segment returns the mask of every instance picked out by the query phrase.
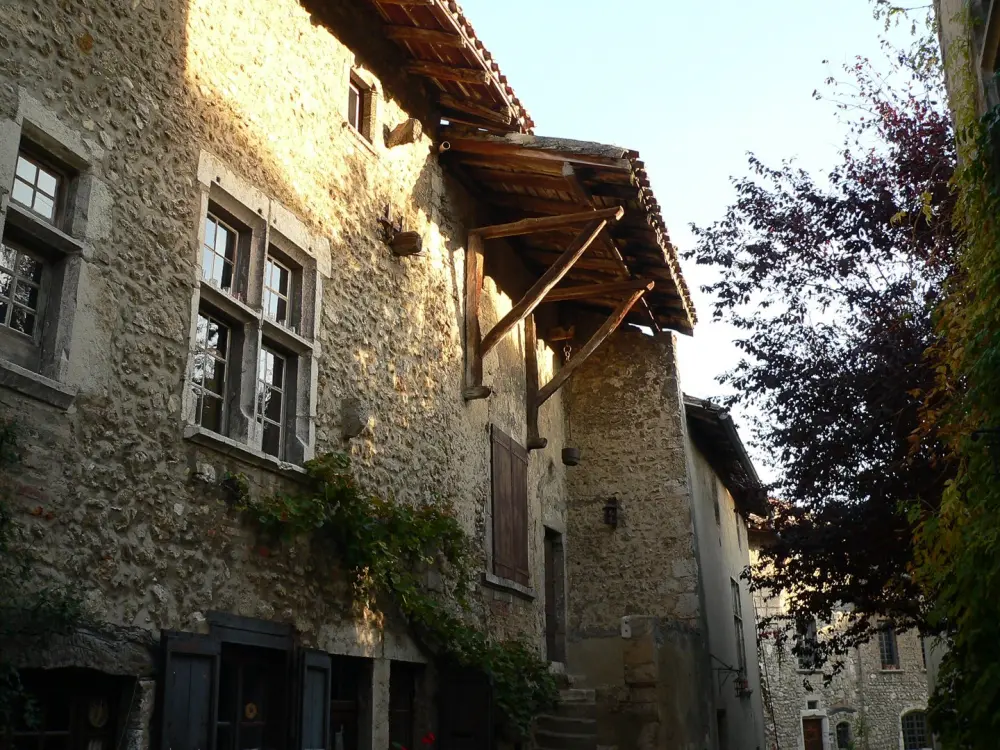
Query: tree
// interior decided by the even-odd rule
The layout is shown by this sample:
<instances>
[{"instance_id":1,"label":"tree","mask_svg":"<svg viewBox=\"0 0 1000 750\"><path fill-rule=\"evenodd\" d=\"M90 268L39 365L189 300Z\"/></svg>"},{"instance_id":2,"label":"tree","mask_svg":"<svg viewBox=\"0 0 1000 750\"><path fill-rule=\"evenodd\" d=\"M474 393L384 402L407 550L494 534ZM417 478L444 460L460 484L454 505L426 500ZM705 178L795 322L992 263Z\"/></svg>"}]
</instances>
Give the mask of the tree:
<instances>
[{"instance_id":1,"label":"tree","mask_svg":"<svg viewBox=\"0 0 1000 750\"><path fill-rule=\"evenodd\" d=\"M763 552L763 566L752 582L754 589L786 592L791 610L782 619L800 623L831 618L833 611L848 604L847 629L819 644L821 659L871 638L879 617L892 618L897 628L926 627L926 606L911 573L914 521L907 509L933 510L952 471L933 430L921 430L921 395L934 380L933 367L923 354L935 337L932 314L955 264L954 199L948 183L957 167L951 120L944 104L942 75L910 67L900 55L889 83L864 59L847 68L852 93L837 105L850 124L840 160L822 180L787 162L774 169L750 155L750 177L734 180L737 197L720 221L694 230L698 245L686 256L718 270L717 281L703 288L714 296L714 318L728 321L743 334L737 343L745 356L723 379L736 393L731 399L766 417L756 424L756 443L774 459L783 476L775 486L774 544ZM841 93L844 84L827 83Z\"/></svg>"}]
</instances>

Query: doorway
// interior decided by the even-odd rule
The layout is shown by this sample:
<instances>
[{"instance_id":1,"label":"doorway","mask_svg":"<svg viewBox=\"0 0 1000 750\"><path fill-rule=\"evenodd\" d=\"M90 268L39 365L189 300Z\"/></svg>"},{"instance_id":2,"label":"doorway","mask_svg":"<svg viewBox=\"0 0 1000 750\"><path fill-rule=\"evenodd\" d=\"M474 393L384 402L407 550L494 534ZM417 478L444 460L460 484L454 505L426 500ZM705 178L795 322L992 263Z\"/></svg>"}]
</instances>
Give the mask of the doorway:
<instances>
[{"instance_id":1,"label":"doorway","mask_svg":"<svg viewBox=\"0 0 1000 750\"><path fill-rule=\"evenodd\" d=\"M818 717L816 718L803 718L802 722L804 743L805 750L824 750L823 735L823 719Z\"/></svg>"},{"instance_id":2,"label":"doorway","mask_svg":"<svg viewBox=\"0 0 1000 750\"><path fill-rule=\"evenodd\" d=\"M546 527L544 543L545 579L545 617L546 651L549 662L565 662L566 631L565 624L566 603L565 598L565 554L562 534Z\"/></svg>"}]
</instances>

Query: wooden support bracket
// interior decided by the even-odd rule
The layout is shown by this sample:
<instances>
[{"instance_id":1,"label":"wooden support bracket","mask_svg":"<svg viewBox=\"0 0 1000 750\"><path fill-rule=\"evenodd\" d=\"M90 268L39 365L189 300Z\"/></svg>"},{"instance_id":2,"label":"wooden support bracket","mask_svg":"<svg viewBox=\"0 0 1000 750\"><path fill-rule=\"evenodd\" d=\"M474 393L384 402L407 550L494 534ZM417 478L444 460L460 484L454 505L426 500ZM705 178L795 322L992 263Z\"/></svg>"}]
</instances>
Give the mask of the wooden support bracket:
<instances>
[{"instance_id":1,"label":"wooden support bracket","mask_svg":"<svg viewBox=\"0 0 1000 750\"><path fill-rule=\"evenodd\" d=\"M515 327L541 303L549 292L571 269L573 265L594 241L608 222L604 218L595 220L592 212L590 220L584 227L578 236L556 261L532 286L527 292L482 340L482 354L486 354L510 331Z\"/></svg>"},{"instance_id":2,"label":"wooden support bracket","mask_svg":"<svg viewBox=\"0 0 1000 750\"><path fill-rule=\"evenodd\" d=\"M646 279L634 279L626 281L614 282L573 286L553 289L545 298L545 303L600 297L635 291L640 289L651 290L656 282Z\"/></svg>"},{"instance_id":3,"label":"wooden support bracket","mask_svg":"<svg viewBox=\"0 0 1000 750\"><path fill-rule=\"evenodd\" d=\"M487 398L492 392L490 388L482 384L483 373L482 358L482 341L479 320L479 310L484 270L483 242L481 238L470 234L466 251L465 276L466 280L465 297L466 307L465 311L466 367L463 395L466 401Z\"/></svg>"},{"instance_id":4,"label":"wooden support bracket","mask_svg":"<svg viewBox=\"0 0 1000 750\"><path fill-rule=\"evenodd\" d=\"M529 451L543 449L547 446L547 439L540 437L538 426L538 408L537 397L539 386L539 375L537 357L537 337L534 316L529 314L525 319L525 353L526 375L527 442L526 446Z\"/></svg>"},{"instance_id":5,"label":"wooden support bracket","mask_svg":"<svg viewBox=\"0 0 1000 750\"><path fill-rule=\"evenodd\" d=\"M601 344L615 331L632 308L647 292L648 288L643 288L634 292L620 304L606 321L594 334L577 354L559 370L549 383L539 389L536 400L539 407L557 391Z\"/></svg>"},{"instance_id":6,"label":"wooden support bracket","mask_svg":"<svg viewBox=\"0 0 1000 750\"><path fill-rule=\"evenodd\" d=\"M466 41L460 34L444 31L426 29L418 27L389 25L384 28L388 37L396 41L413 42L460 48L466 48L468 45Z\"/></svg>"},{"instance_id":7,"label":"wooden support bracket","mask_svg":"<svg viewBox=\"0 0 1000 750\"><path fill-rule=\"evenodd\" d=\"M490 74L484 70L473 68L455 67L447 65L425 61L416 61L406 65L405 70L411 74L430 78L476 84L487 84L490 79Z\"/></svg>"}]
</instances>

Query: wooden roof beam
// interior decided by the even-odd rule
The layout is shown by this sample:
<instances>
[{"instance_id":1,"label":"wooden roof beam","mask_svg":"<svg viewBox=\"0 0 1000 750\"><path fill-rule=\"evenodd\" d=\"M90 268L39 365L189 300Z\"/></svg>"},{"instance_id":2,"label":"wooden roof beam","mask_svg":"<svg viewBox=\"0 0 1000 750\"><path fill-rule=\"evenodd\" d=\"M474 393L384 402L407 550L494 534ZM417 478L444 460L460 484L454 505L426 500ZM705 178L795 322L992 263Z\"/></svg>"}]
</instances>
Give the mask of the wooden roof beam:
<instances>
[{"instance_id":1,"label":"wooden roof beam","mask_svg":"<svg viewBox=\"0 0 1000 750\"><path fill-rule=\"evenodd\" d=\"M442 107L459 111L488 121L507 126L511 125L513 116L510 110L499 111L489 107L464 100L442 92L437 99Z\"/></svg>"},{"instance_id":2,"label":"wooden roof beam","mask_svg":"<svg viewBox=\"0 0 1000 750\"><path fill-rule=\"evenodd\" d=\"M379 3L385 5L403 5L431 7L435 5L435 0L378 0Z\"/></svg>"},{"instance_id":3,"label":"wooden roof beam","mask_svg":"<svg viewBox=\"0 0 1000 750\"><path fill-rule=\"evenodd\" d=\"M590 212L588 221L577 237L558 259L532 286L525 294L482 340L481 350L483 357L509 332L534 311L547 295L572 268L575 263L591 245L607 224L608 217L596 218L594 212Z\"/></svg>"},{"instance_id":4,"label":"wooden roof beam","mask_svg":"<svg viewBox=\"0 0 1000 750\"><path fill-rule=\"evenodd\" d=\"M650 292L655 285L654 281L643 279L632 279L632 280L599 284L590 284L553 289L545 298L545 302L557 302L615 295L625 292L631 292L643 289Z\"/></svg>"},{"instance_id":5,"label":"wooden roof beam","mask_svg":"<svg viewBox=\"0 0 1000 750\"><path fill-rule=\"evenodd\" d=\"M428 29L412 26L389 25L384 28L389 39L400 42L409 42L431 44L462 49L467 48L468 42L460 35L445 31Z\"/></svg>"},{"instance_id":6,"label":"wooden roof beam","mask_svg":"<svg viewBox=\"0 0 1000 750\"><path fill-rule=\"evenodd\" d=\"M470 234L476 234L485 240L530 234L561 229L571 226L585 223L589 225L600 219L602 229L608 222L620 220L624 214L622 207L612 207L600 210L524 219L509 223L476 228L471 230Z\"/></svg>"},{"instance_id":7,"label":"wooden roof beam","mask_svg":"<svg viewBox=\"0 0 1000 750\"><path fill-rule=\"evenodd\" d=\"M557 391L601 344L616 330L635 304L646 294L647 289L640 289L635 291L618 306L611 315L585 344L582 349L565 364L545 386L539 389L536 398L539 407Z\"/></svg>"},{"instance_id":8,"label":"wooden roof beam","mask_svg":"<svg viewBox=\"0 0 1000 750\"><path fill-rule=\"evenodd\" d=\"M406 65L405 70L411 74L441 80L446 80L474 84L487 84L490 79L490 74L485 70L480 69L455 67L439 63L424 61L415 61Z\"/></svg>"}]
</instances>

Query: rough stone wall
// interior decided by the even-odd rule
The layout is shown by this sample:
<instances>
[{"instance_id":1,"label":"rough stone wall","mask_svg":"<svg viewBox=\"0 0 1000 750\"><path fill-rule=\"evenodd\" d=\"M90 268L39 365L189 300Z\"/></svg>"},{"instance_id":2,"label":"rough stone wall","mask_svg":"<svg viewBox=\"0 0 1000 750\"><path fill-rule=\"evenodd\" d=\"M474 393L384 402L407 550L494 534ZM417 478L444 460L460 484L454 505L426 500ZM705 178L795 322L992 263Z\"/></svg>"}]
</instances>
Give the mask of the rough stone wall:
<instances>
[{"instance_id":1,"label":"rough stone wall","mask_svg":"<svg viewBox=\"0 0 1000 750\"><path fill-rule=\"evenodd\" d=\"M784 750L804 747L801 722L804 717L816 717L824 720L826 748L836 749L836 725L844 720L850 723L857 750L902 750L900 716L914 709L926 710L928 698L927 670L923 667L919 634L912 632L896 634L901 669L882 670L878 642L865 644L846 655L844 669L825 686L822 674L800 670L788 643L781 649L772 637L762 637L760 653L773 709L773 722L769 707L765 707L767 728L767 748ZM757 604L761 614L778 611L782 604L780 599L763 600L758 598ZM836 624L819 628L819 637Z\"/></svg>"},{"instance_id":2,"label":"rough stone wall","mask_svg":"<svg viewBox=\"0 0 1000 750\"><path fill-rule=\"evenodd\" d=\"M90 149L92 172L110 191L104 234L89 241L67 382L80 390L68 413L0 389L0 410L25 426L25 454L17 512L40 549L43 575L73 582L94 612L110 623L158 632L162 628L201 630L208 609L293 622L308 644L343 654L419 657L403 638L378 633L346 614L346 589L326 559L303 542L274 552L266 550L221 501L217 484L227 471L248 473L253 492L272 492L288 480L183 439L182 402L192 294L199 276L199 194L196 175L201 151L207 151L264 194L279 201L316 235L329 239L331 278L325 279L321 317L316 451L348 450L365 486L408 502L435 492L456 499L466 528L485 543L490 492L488 423L495 422L524 443L523 330L514 332L485 360L486 378L498 395L466 406L461 397L464 240L476 208L440 167L428 136L389 150L381 133L412 115L427 120L424 92L402 76L398 52L380 37L378 20L355 3L319 3L315 19L295 0L91 0L42 6L28 0L13 0L0 9L0 120L11 121L25 95L35 98ZM531 582L541 591L543 520L563 518L562 407L559 393L541 409L541 430L550 447L532 454L529 477ZM483 617L498 634L525 632L541 644L542 603L486 592ZM376 88L376 136L370 145L345 125L346 89L352 65ZM379 239L377 220L387 205L425 240L422 256L397 261ZM515 277L502 292L488 279L482 311L484 331L506 311L524 284ZM362 400L372 415L364 434L347 444L340 436L342 405L349 398ZM552 372L552 352L542 346L542 379Z\"/></svg>"},{"instance_id":3,"label":"rough stone wall","mask_svg":"<svg viewBox=\"0 0 1000 750\"><path fill-rule=\"evenodd\" d=\"M599 743L627 748L702 748L709 744L711 696L701 610L690 495L685 461L684 424L672 336L648 337L633 329L621 329L580 368L570 385L568 416L570 439L582 452L581 464L569 472L567 568L569 599L567 668L598 690ZM619 501L619 526L614 529L603 522L603 506L612 496Z\"/></svg>"},{"instance_id":4,"label":"rough stone wall","mask_svg":"<svg viewBox=\"0 0 1000 750\"><path fill-rule=\"evenodd\" d=\"M720 750L756 750L764 745L764 721L759 668L756 657L756 621L752 597L747 584L740 576L750 563L750 556L746 520L738 512L734 499L698 448L687 438L698 555L698 564L702 583L703 601L712 665L716 727ZM746 680L751 691L748 697L737 697L734 674L724 670L738 666L738 658L731 583L734 579L739 584L742 620L742 637L746 655Z\"/></svg>"}]
</instances>

